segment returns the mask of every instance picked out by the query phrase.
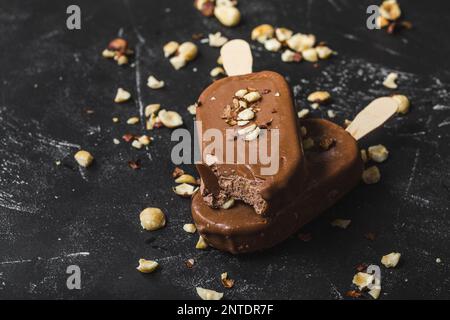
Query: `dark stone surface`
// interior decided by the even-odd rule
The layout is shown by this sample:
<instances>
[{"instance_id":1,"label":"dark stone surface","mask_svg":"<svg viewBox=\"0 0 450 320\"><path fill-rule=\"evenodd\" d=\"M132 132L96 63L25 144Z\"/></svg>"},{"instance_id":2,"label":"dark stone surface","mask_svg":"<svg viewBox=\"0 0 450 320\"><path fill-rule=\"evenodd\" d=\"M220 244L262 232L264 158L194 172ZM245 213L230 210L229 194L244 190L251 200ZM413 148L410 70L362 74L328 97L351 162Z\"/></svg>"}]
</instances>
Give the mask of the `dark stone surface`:
<instances>
[{"instance_id":1,"label":"dark stone surface","mask_svg":"<svg viewBox=\"0 0 450 320\"><path fill-rule=\"evenodd\" d=\"M65 26L67 1L0 1L0 37L2 52L0 56L0 298L136 298L140 299L179 298L196 298L195 285L226 292L226 299L341 299L350 288L356 265L363 263L380 264L380 257L394 250L402 253L401 264L395 269L382 269L382 298L450 298L449 260L450 153L449 40L450 20L441 15L449 10L448 1L401 1L402 12L416 26L395 36L365 28L367 1L334 0L322 1L239 1L244 22L237 28L225 29L214 20L201 17L188 1L77 1L82 11L82 30L69 32ZM136 151L126 144L114 145L112 141L126 132L143 133L141 126L131 128L124 123L129 116L138 115L140 104L159 103L182 114L187 128L192 129L193 119L185 109L211 81L209 74L218 56L218 50L199 43L200 56L184 69L176 72L162 54L162 45L169 40L186 41L195 33L223 32L227 37L249 39L250 30L259 23L269 23L315 34L340 54L314 68L311 63L283 64L278 54L269 53L254 43L255 70L273 70L286 75L294 89L297 108L306 107L306 94L318 89L330 90L333 97L332 109L337 111L336 123L352 117L373 98L391 93L380 84L387 73L394 70L400 74L398 91L410 96L412 108L408 115L393 119L385 126L360 143L362 147L382 142L391 152L388 161L380 165L383 180L374 186L361 185L318 220L303 229L313 235L311 242L303 242L295 237L268 252L235 257L213 250L201 251L194 249L198 237L183 232L182 225L190 220L189 201L173 195L170 130L162 129L151 132L155 140L148 151ZM101 57L101 50L120 32L136 49L135 67L121 67ZM140 210L148 206L161 207L168 215L167 227L157 232L142 232L138 217ZM95 165L85 172L78 169L72 158L79 145L95 155ZM66 289L66 267L73 264L80 266L82 273L82 290ZM143 275L136 271L137 260L142 257L158 260L162 268L153 274ZM118 86L131 90L134 98L132 102L116 106L112 101ZM145 84L150 73L166 81L167 87L159 91L150 90ZM348 230L333 229L328 222L335 217L353 219ZM221 289L220 274L226 270L237 283L232 290ZM134 171L127 167L127 160L142 159L142 170ZM195 257L196 265L189 271L182 262ZM373 232L378 236L374 242L364 238L366 232ZM314 111L313 117L326 117L326 112ZM113 115L121 118L121 124L112 124ZM86 115L86 108L94 109L94 114ZM186 166L188 172L195 173L193 166Z\"/></svg>"}]
</instances>

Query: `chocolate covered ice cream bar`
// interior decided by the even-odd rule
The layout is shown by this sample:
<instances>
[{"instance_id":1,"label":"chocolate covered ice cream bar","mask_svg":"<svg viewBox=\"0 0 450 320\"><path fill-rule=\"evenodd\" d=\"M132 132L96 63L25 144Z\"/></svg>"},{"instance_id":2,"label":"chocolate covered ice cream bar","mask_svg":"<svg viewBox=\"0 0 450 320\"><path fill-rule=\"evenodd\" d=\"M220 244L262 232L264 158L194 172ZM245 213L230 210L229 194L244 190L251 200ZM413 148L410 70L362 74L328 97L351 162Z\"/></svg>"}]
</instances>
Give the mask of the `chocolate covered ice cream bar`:
<instances>
[{"instance_id":1,"label":"chocolate covered ice cream bar","mask_svg":"<svg viewBox=\"0 0 450 320\"><path fill-rule=\"evenodd\" d=\"M303 121L302 125L306 128L308 139L314 140L314 146L305 151L305 160L306 170L304 182L306 189L295 189L296 193L288 201L284 201L273 208L271 216L262 216L254 213L253 208L241 202L237 202L235 206L227 210L210 208L203 200L201 195L197 193L193 198L192 207L193 218L199 232L210 245L218 249L234 253L250 252L270 248L287 238L332 205L344 195L357 185L361 177L363 166L356 140L340 126L326 120L316 119Z\"/></svg>"},{"instance_id":2,"label":"chocolate covered ice cream bar","mask_svg":"<svg viewBox=\"0 0 450 320\"><path fill-rule=\"evenodd\" d=\"M256 73L224 78L213 83L201 94L197 111L197 128L202 148L202 162L196 165L202 180L200 192L204 204L212 208L220 208L231 198L241 201L259 215L269 216L274 208L287 201L305 187L306 169L299 133L298 117L294 111L290 89L284 78L279 73L264 71ZM215 130L224 139L213 149L207 133L210 129Z\"/></svg>"}]
</instances>

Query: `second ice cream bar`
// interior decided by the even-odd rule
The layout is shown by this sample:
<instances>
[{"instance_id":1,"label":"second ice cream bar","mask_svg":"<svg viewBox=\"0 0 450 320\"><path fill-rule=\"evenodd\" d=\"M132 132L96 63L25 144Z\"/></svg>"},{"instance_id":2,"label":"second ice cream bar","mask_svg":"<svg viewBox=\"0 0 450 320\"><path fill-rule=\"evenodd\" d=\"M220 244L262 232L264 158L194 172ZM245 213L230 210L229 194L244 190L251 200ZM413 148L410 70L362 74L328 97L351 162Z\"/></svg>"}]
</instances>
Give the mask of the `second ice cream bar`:
<instances>
[{"instance_id":1,"label":"second ice cream bar","mask_svg":"<svg viewBox=\"0 0 450 320\"><path fill-rule=\"evenodd\" d=\"M197 128L202 149L202 162L196 165L202 180L200 192L205 205L214 208L222 208L232 198L241 201L252 208L257 215L270 216L271 212L298 193L305 187L306 170L299 132L298 118L294 110L289 86L280 74L269 71L264 71L245 75L229 77L216 81L201 94L197 111ZM214 132L218 133L218 137L212 138Z\"/></svg>"}]
</instances>

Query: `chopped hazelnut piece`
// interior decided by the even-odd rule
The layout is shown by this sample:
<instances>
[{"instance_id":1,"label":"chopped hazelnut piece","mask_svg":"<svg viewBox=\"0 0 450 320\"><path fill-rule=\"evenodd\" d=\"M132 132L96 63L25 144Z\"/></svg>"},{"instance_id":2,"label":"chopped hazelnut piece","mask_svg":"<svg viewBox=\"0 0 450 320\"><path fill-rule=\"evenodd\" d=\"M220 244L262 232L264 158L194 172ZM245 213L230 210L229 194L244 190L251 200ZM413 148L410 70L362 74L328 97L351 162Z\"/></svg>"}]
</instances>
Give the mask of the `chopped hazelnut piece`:
<instances>
[{"instance_id":1,"label":"chopped hazelnut piece","mask_svg":"<svg viewBox=\"0 0 450 320\"><path fill-rule=\"evenodd\" d=\"M249 133L245 135L244 140L248 141L252 141L258 138L258 137L260 133L260 128L258 127L257 126L254 130Z\"/></svg>"},{"instance_id":2,"label":"chopped hazelnut piece","mask_svg":"<svg viewBox=\"0 0 450 320\"><path fill-rule=\"evenodd\" d=\"M133 117L132 117L127 120L127 124L133 125L139 123L139 117L135 116Z\"/></svg>"},{"instance_id":3,"label":"chopped hazelnut piece","mask_svg":"<svg viewBox=\"0 0 450 320\"><path fill-rule=\"evenodd\" d=\"M229 289L233 287L235 281L232 279L228 278L228 274L229 273L225 272L221 274L221 278L222 284L223 284L225 288Z\"/></svg>"},{"instance_id":4,"label":"chopped hazelnut piece","mask_svg":"<svg viewBox=\"0 0 450 320\"><path fill-rule=\"evenodd\" d=\"M155 261L143 259L139 259L139 265L136 269L143 273L150 273L156 270L156 268L160 265Z\"/></svg>"},{"instance_id":5,"label":"chopped hazelnut piece","mask_svg":"<svg viewBox=\"0 0 450 320\"><path fill-rule=\"evenodd\" d=\"M331 110L327 110L327 114L330 119L331 117L331 119L336 117L336 115L335 111L330 109Z\"/></svg>"},{"instance_id":6,"label":"chopped hazelnut piece","mask_svg":"<svg viewBox=\"0 0 450 320\"><path fill-rule=\"evenodd\" d=\"M373 184L378 183L381 177L380 172L377 166L371 166L363 171L362 178L363 181L367 184Z\"/></svg>"},{"instance_id":7,"label":"chopped hazelnut piece","mask_svg":"<svg viewBox=\"0 0 450 320\"><path fill-rule=\"evenodd\" d=\"M160 107L160 104L150 104L145 107L145 117L149 117L153 114L159 111Z\"/></svg>"},{"instance_id":8,"label":"chopped hazelnut piece","mask_svg":"<svg viewBox=\"0 0 450 320\"><path fill-rule=\"evenodd\" d=\"M143 135L139 137L138 140L141 144L146 146L150 144L151 142L151 137L150 139L147 135Z\"/></svg>"},{"instance_id":9,"label":"chopped hazelnut piece","mask_svg":"<svg viewBox=\"0 0 450 320\"><path fill-rule=\"evenodd\" d=\"M374 282L374 276L370 274L363 272L358 272L353 278L352 283L359 287L360 291L361 290L365 288Z\"/></svg>"},{"instance_id":10,"label":"chopped hazelnut piece","mask_svg":"<svg viewBox=\"0 0 450 320\"><path fill-rule=\"evenodd\" d=\"M247 108L249 109L244 109L244 110L238 113L237 118L239 120L252 120L254 118L255 114L252 110L253 109Z\"/></svg>"},{"instance_id":11,"label":"chopped hazelnut piece","mask_svg":"<svg viewBox=\"0 0 450 320\"><path fill-rule=\"evenodd\" d=\"M298 115L298 118L304 118L311 112L307 109L303 109L299 111L297 115Z\"/></svg>"},{"instance_id":12,"label":"chopped hazelnut piece","mask_svg":"<svg viewBox=\"0 0 450 320\"><path fill-rule=\"evenodd\" d=\"M131 144L132 146L133 147L137 149L141 149L143 146L143 145L140 141L136 140L133 140Z\"/></svg>"},{"instance_id":13,"label":"chopped hazelnut piece","mask_svg":"<svg viewBox=\"0 0 450 320\"><path fill-rule=\"evenodd\" d=\"M116 54L116 52L112 50L106 49L105 48L102 52L102 56L105 58L112 59Z\"/></svg>"},{"instance_id":14,"label":"chopped hazelnut piece","mask_svg":"<svg viewBox=\"0 0 450 320\"><path fill-rule=\"evenodd\" d=\"M176 167L175 167L174 171L172 173L172 177L175 179L179 177L185 173L184 170L180 169L182 168Z\"/></svg>"},{"instance_id":15,"label":"chopped hazelnut piece","mask_svg":"<svg viewBox=\"0 0 450 320\"><path fill-rule=\"evenodd\" d=\"M237 123L238 126L243 126L247 125L250 121L246 120L238 120Z\"/></svg>"},{"instance_id":16,"label":"chopped hazelnut piece","mask_svg":"<svg viewBox=\"0 0 450 320\"><path fill-rule=\"evenodd\" d=\"M194 104L193 104L187 107L188 112L192 115L196 115L196 110L198 106L198 104L196 103Z\"/></svg>"},{"instance_id":17,"label":"chopped hazelnut piece","mask_svg":"<svg viewBox=\"0 0 450 320\"><path fill-rule=\"evenodd\" d=\"M190 269L191 268L194 266L195 262L195 260L191 258L185 261L185 263L186 267Z\"/></svg>"},{"instance_id":18,"label":"chopped hazelnut piece","mask_svg":"<svg viewBox=\"0 0 450 320\"><path fill-rule=\"evenodd\" d=\"M75 159L80 166L85 167L89 167L92 163L94 159L92 155L87 151L83 150L79 150L74 156Z\"/></svg>"},{"instance_id":19,"label":"chopped hazelnut piece","mask_svg":"<svg viewBox=\"0 0 450 320\"><path fill-rule=\"evenodd\" d=\"M399 6L396 0L387 0L383 1L379 8L379 12L382 17L388 20L394 20L398 19L401 15L401 11Z\"/></svg>"},{"instance_id":20,"label":"chopped hazelnut piece","mask_svg":"<svg viewBox=\"0 0 450 320\"><path fill-rule=\"evenodd\" d=\"M363 162L363 163L367 163L368 159L367 152L365 149L362 149L360 150L361 154L361 158Z\"/></svg>"},{"instance_id":21,"label":"chopped hazelnut piece","mask_svg":"<svg viewBox=\"0 0 450 320\"><path fill-rule=\"evenodd\" d=\"M314 45L316 40L314 35L310 34L309 35L305 34L297 33L290 37L286 42L289 48L297 52L302 52L305 50L312 48Z\"/></svg>"},{"instance_id":22,"label":"chopped hazelnut piece","mask_svg":"<svg viewBox=\"0 0 450 320\"><path fill-rule=\"evenodd\" d=\"M178 195L184 197L189 197L193 195L195 193L196 189L191 185L184 183L181 184L173 188L173 191Z\"/></svg>"},{"instance_id":23,"label":"chopped hazelnut piece","mask_svg":"<svg viewBox=\"0 0 450 320\"><path fill-rule=\"evenodd\" d=\"M225 202L221 207L221 208L226 210L229 209L234 206L235 202L234 198L231 198Z\"/></svg>"},{"instance_id":24,"label":"chopped hazelnut piece","mask_svg":"<svg viewBox=\"0 0 450 320\"><path fill-rule=\"evenodd\" d=\"M275 34L278 41L283 42L281 43L285 42L291 38L293 34L293 31L289 29L285 28L276 28L275 30Z\"/></svg>"},{"instance_id":25,"label":"chopped hazelnut piece","mask_svg":"<svg viewBox=\"0 0 450 320\"><path fill-rule=\"evenodd\" d=\"M397 112L401 114L405 114L409 112L410 104L409 99L404 95L393 95L392 98L398 103L398 107Z\"/></svg>"},{"instance_id":26,"label":"chopped hazelnut piece","mask_svg":"<svg viewBox=\"0 0 450 320\"><path fill-rule=\"evenodd\" d=\"M213 68L210 72L210 76L212 77L216 77L220 75L224 75L225 74L225 70L221 67L217 67Z\"/></svg>"},{"instance_id":27,"label":"chopped hazelnut piece","mask_svg":"<svg viewBox=\"0 0 450 320\"><path fill-rule=\"evenodd\" d=\"M114 138L113 141L113 143L117 145L120 144L120 140L119 140L116 138Z\"/></svg>"},{"instance_id":28,"label":"chopped hazelnut piece","mask_svg":"<svg viewBox=\"0 0 450 320\"><path fill-rule=\"evenodd\" d=\"M338 227L344 229L345 229L350 225L351 221L352 220L346 219L336 219L332 221L331 224L334 227Z\"/></svg>"},{"instance_id":29,"label":"chopped hazelnut piece","mask_svg":"<svg viewBox=\"0 0 450 320\"><path fill-rule=\"evenodd\" d=\"M378 28L383 28L388 26L389 24L389 20L388 20L382 16L380 16L382 15L378 16L376 20L376 24Z\"/></svg>"},{"instance_id":30,"label":"chopped hazelnut piece","mask_svg":"<svg viewBox=\"0 0 450 320\"><path fill-rule=\"evenodd\" d=\"M397 87L396 81L398 77L398 74L396 73L389 73L383 82L383 85L388 88L391 89L396 89Z\"/></svg>"},{"instance_id":31,"label":"chopped hazelnut piece","mask_svg":"<svg viewBox=\"0 0 450 320\"><path fill-rule=\"evenodd\" d=\"M178 55L185 59L183 60L189 61L194 60L196 57L198 53L198 49L196 45L194 43L190 42L185 42L181 44L178 49Z\"/></svg>"},{"instance_id":32,"label":"chopped hazelnut piece","mask_svg":"<svg viewBox=\"0 0 450 320\"><path fill-rule=\"evenodd\" d=\"M195 185L197 184L197 180L192 176L188 174L182 174L182 175L176 178L175 181L177 183L186 183Z\"/></svg>"},{"instance_id":33,"label":"chopped hazelnut piece","mask_svg":"<svg viewBox=\"0 0 450 320\"><path fill-rule=\"evenodd\" d=\"M331 97L331 95L326 91L316 91L312 93L307 97L307 100L311 102L322 103L328 101Z\"/></svg>"},{"instance_id":34,"label":"chopped hazelnut piece","mask_svg":"<svg viewBox=\"0 0 450 320\"><path fill-rule=\"evenodd\" d=\"M318 56L316 50L313 48L309 48L311 49L307 49L303 51L302 52L302 56L304 60L311 62L317 62L318 60Z\"/></svg>"},{"instance_id":35,"label":"chopped hazelnut piece","mask_svg":"<svg viewBox=\"0 0 450 320\"><path fill-rule=\"evenodd\" d=\"M179 43L175 41L171 41L167 43L166 43L163 48L164 56L167 58L176 53L179 47Z\"/></svg>"},{"instance_id":36,"label":"chopped hazelnut piece","mask_svg":"<svg viewBox=\"0 0 450 320\"><path fill-rule=\"evenodd\" d=\"M112 120L114 123L118 123L119 122L119 118L117 117L113 117Z\"/></svg>"},{"instance_id":37,"label":"chopped hazelnut piece","mask_svg":"<svg viewBox=\"0 0 450 320\"><path fill-rule=\"evenodd\" d=\"M236 93L235 91L235 96L241 98L242 98L249 92L245 89L242 89L238 90Z\"/></svg>"},{"instance_id":38,"label":"chopped hazelnut piece","mask_svg":"<svg viewBox=\"0 0 450 320\"><path fill-rule=\"evenodd\" d=\"M169 128L175 128L180 126L183 125L183 121L181 116L177 112L173 111L168 111L164 109L158 113L158 117L160 121L161 121L163 125Z\"/></svg>"},{"instance_id":39,"label":"chopped hazelnut piece","mask_svg":"<svg viewBox=\"0 0 450 320\"><path fill-rule=\"evenodd\" d=\"M222 299L223 295L224 294L213 290L201 288L202 287L196 287L196 291L199 296L202 300L218 300Z\"/></svg>"},{"instance_id":40,"label":"chopped hazelnut piece","mask_svg":"<svg viewBox=\"0 0 450 320\"><path fill-rule=\"evenodd\" d=\"M253 91L246 94L245 94L243 98L248 102L255 102L262 98L258 91Z\"/></svg>"},{"instance_id":41,"label":"chopped hazelnut piece","mask_svg":"<svg viewBox=\"0 0 450 320\"><path fill-rule=\"evenodd\" d=\"M277 39L273 38L266 41L265 40L264 46L268 51L275 52L279 51L281 47L281 44Z\"/></svg>"},{"instance_id":42,"label":"chopped hazelnut piece","mask_svg":"<svg viewBox=\"0 0 450 320\"><path fill-rule=\"evenodd\" d=\"M397 252L393 252L389 254L382 257L381 262L386 268L392 268L396 267L400 259L401 255L401 254Z\"/></svg>"},{"instance_id":43,"label":"chopped hazelnut piece","mask_svg":"<svg viewBox=\"0 0 450 320\"><path fill-rule=\"evenodd\" d=\"M186 60L181 56L175 56L169 59L170 62L175 69L178 70L182 68L186 65Z\"/></svg>"},{"instance_id":44,"label":"chopped hazelnut piece","mask_svg":"<svg viewBox=\"0 0 450 320\"><path fill-rule=\"evenodd\" d=\"M251 37L252 40L255 40L263 44L269 39L273 38L275 30L274 29L271 25L267 24L263 24L256 27L252 30Z\"/></svg>"},{"instance_id":45,"label":"chopped hazelnut piece","mask_svg":"<svg viewBox=\"0 0 450 320\"><path fill-rule=\"evenodd\" d=\"M384 161L388 158L389 153L385 146L384 146L380 144L378 145L372 146L368 148L368 154L370 159L376 162L380 163Z\"/></svg>"},{"instance_id":46,"label":"chopped hazelnut piece","mask_svg":"<svg viewBox=\"0 0 450 320\"><path fill-rule=\"evenodd\" d=\"M114 102L119 103L125 102L127 101L131 98L131 94L127 91L121 88L119 88L117 92L115 97Z\"/></svg>"},{"instance_id":47,"label":"chopped hazelnut piece","mask_svg":"<svg viewBox=\"0 0 450 320\"><path fill-rule=\"evenodd\" d=\"M140 214L140 220L142 228L146 230L152 231L157 230L165 226L166 222L165 215L162 211L161 209L152 207L151 207L144 209Z\"/></svg>"},{"instance_id":48,"label":"chopped hazelnut piece","mask_svg":"<svg viewBox=\"0 0 450 320\"><path fill-rule=\"evenodd\" d=\"M157 80L152 74L148 79L147 82L147 86L152 89L158 89L163 88L165 84L164 81Z\"/></svg>"},{"instance_id":49,"label":"chopped hazelnut piece","mask_svg":"<svg viewBox=\"0 0 450 320\"><path fill-rule=\"evenodd\" d=\"M199 239L196 245L196 249L198 249L202 250L207 248L208 246L208 245L205 241L203 237L200 234Z\"/></svg>"},{"instance_id":50,"label":"chopped hazelnut piece","mask_svg":"<svg viewBox=\"0 0 450 320\"><path fill-rule=\"evenodd\" d=\"M125 55L121 55L117 57L117 64L119 65L123 65L128 64L128 57Z\"/></svg>"},{"instance_id":51,"label":"chopped hazelnut piece","mask_svg":"<svg viewBox=\"0 0 450 320\"><path fill-rule=\"evenodd\" d=\"M236 26L240 21L241 17L241 15L238 9L232 6L216 6L214 9L214 14L215 16L219 21L221 23L225 26L230 27Z\"/></svg>"},{"instance_id":52,"label":"chopped hazelnut piece","mask_svg":"<svg viewBox=\"0 0 450 320\"><path fill-rule=\"evenodd\" d=\"M325 46L316 46L315 49L319 58L322 59L326 59L330 57L333 53L333 52L329 47Z\"/></svg>"},{"instance_id":53,"label":"chopped hazelnut piece","mask_svg":"<svg viewBox=\"0 0 450 320\"><path fill-rule=\"evenodd\" d=\"M298 53L287 49L282 53L281 58L281 60L284 62L297 62L301 60L301 55Z\"/></svg>"},{"instance_id":54,"label":"chopped hazelnut piece","mask_svg":"<svg viewBox=\"0 0 450 320\"><path fill-rule=\"evenodd\" d=\"M217 32L214 34L209 34L208 39L209 37L209 45L212 47L220 47L224 45L228 40L226 37L222 36L221 32Z\"/></svg>"},{"instance_id":55,"label":"chopped hazelnut piece","mask_svg":"<svg viewBox=\"0 0 450 320\"><path fill-rule=\"evenodd\" d=\"M184 224L183 226L183 230L186 232L191 233L195 233L196 231L196 226L193 224Z\"/></svg>"}]
</instances>

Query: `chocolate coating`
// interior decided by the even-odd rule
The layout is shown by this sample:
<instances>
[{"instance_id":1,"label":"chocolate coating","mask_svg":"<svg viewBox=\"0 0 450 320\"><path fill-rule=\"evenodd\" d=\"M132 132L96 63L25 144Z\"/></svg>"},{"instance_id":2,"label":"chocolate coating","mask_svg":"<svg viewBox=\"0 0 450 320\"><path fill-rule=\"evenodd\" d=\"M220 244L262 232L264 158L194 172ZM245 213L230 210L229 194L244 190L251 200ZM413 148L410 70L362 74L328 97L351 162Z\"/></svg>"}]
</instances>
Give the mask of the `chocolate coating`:
<instances>
[{"instance_id":1,"label":"chocolate coating","mask_svg":"<svg viewBox=\"0 0 450 320\"><path fill-rule=\"evenodd\" d=\"M212 128L221 130L225 137L225 129L240 129L244 127L231 126L223 119L222 115L226 106L231 105L235 92L241 89L254 88L261 94L262 98L256 105L257 109L256 116L248 125L254 123L259 126L267 126L269 130L279 129L279 169L276 174L268 175L261 174L261 168L269 166L258 161L255 165L248 162L241 164L233 163L206 165L205 158L197 167L202 180L201 193L205 202L210 206L218 208L230 197L237 198L252 206L258 214L271 215L273 207L277 208L279 203L288 200L291 192L300 189L304 183L306 169L300 141L297 137L299 131L298 118L293 107L290 89L284 78L280 74L269 71L264 71L256 73L225 78L212 83L199 97L199 106L197 110L197 120L202 122L202 131ZM245 141L246 155L252 147L249 141ZM267 146L271 144L271 135L267 133ZM203 149L208 145L205 141L200 141ZM233 155L237 155L237 147L235 146Z\"/></svg>"},{"instance_id":2,"label":"chocolate coating","mask_svg":"<svg viewBox=\"0 0 450 320\"><path fill-rule=\"evenodd\" d=\"M283 241L336 202L359 183L363 168L363 164L357 144L354 138L341 127L331 122L321 119L304 120L302 124L307 128L308 134L317 144L324 139L332 138L336 141L328 151L315 148L305 151L307 172L306 176L307 185L305 190L297 189L295 196L281 204L278 208L273 208L274 214L266 217L256 214L252 207L240 202L228 210L211 208L203 200L201 194L197 193L194 197L192 203L192 212L193 218L199 232L211 246L221 250L230 252L235 254L256 251L269 248Z\"/></svg>"}]
</instances>

